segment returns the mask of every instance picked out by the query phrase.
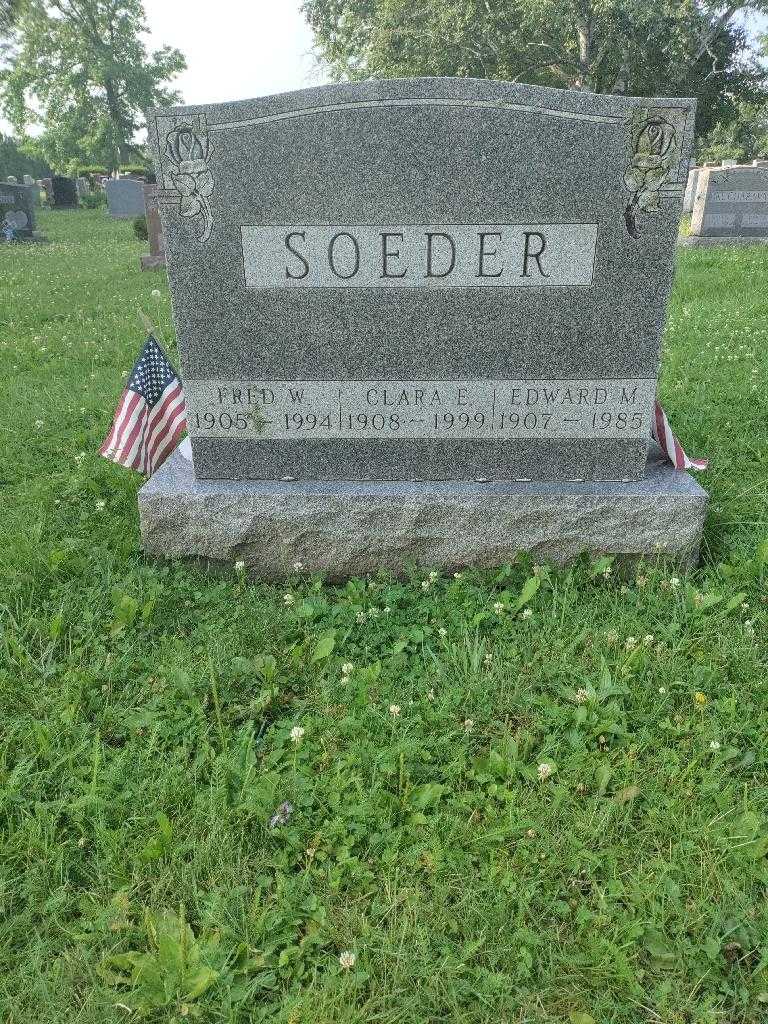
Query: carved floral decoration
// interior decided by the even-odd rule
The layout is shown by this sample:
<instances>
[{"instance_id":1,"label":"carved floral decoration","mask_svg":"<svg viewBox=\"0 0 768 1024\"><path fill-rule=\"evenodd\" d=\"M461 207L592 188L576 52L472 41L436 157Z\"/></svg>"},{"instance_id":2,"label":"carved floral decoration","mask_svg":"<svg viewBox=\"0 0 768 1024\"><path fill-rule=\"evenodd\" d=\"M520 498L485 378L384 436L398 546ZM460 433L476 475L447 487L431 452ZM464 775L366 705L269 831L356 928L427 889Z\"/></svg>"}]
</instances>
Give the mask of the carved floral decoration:
<instances>
[{"instance_id":1,"label":"carved floral decoration","mask_svg":"<svg viewBox=\"0 0 768 1024\"><path fill-rule=\"evenodd\" d=\"M635 239L639 237L638 211L654 214L659 212L659 190L669 174L677 158L677 133L675 127L661 115L648 113L644 111L633 119L630 156L624 178L627 187L631 194L631 199L624 212L628 233Z\"/></svg>"},{"instance_id":2,"label":"carved floral decoration","mask_svg":"<svg viewBox=\"0 0 768 1024\"><path fill-rule=\"evenodd\" d=\"M201 242L207 241L211 234L213 222L209 199L214 190L214 180L208 165L211 149L210 141L207 133L195 129L188 125L180 125L171 130L166 137L165 155L176 170L170 175L174 186L181 195L180 216L187 218L202 217L202 229Z\"/></svg>"}]
</instances>

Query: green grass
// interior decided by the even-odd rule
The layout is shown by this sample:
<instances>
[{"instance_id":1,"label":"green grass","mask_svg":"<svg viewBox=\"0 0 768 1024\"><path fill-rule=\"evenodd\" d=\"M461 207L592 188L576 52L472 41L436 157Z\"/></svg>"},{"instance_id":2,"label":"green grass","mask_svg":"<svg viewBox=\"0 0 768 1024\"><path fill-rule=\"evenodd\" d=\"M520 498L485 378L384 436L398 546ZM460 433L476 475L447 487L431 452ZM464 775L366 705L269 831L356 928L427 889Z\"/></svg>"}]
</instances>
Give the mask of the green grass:
<instances>
[{"instance_id":1,"label":"green grass","mask_svg":"<svg viewBox=\"0 0 768 1024\"><path fill-rule=\"evenodd\" d=\"M49 246L0 247L0 522L0 1018L7 1024L98 1024L146 1017L152 1021L382 1022L758 1023L768 1017L767 509L768 249L682 251L672 303L661 390L668 413L689 451L713 460L703 479L712 496L701 569L679 583L668 566L647 564L628 579L584 562L568 571L536 570L524 558L495 572L430 577L426 569L402 583L384 576L336 588L300 573L279 587L144 560L138 547L137 478L96 455L126 374L143 340L135 310L141 305L171 338L166 277L141 272L130 226L96 211L40 216ZM287 821L269 829L268 821L285 800L294 808ZM338 962L344 950L357 955L351 969ZM538 779L542 762L555 769L549 780Z\"/></svg>"}]
</instances>

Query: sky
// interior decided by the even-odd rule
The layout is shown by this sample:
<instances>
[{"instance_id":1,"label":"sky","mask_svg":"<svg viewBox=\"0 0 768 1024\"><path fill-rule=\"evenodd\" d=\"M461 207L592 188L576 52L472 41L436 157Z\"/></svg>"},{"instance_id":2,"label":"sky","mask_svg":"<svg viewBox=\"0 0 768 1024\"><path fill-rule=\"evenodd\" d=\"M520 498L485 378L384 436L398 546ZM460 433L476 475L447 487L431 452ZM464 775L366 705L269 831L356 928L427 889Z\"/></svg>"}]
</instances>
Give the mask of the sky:
<instances>
[{"instance_id":1,"label":"sky","mask_svg":"<svg viewBox=\"0 0 768 1024\"><path fill-rule=\"evenodd\" d=\"M150 36L146 41L149 51L168 44L179 48L186 57L188 68L174 83L181 91L184 103L193 104L245 99L324 83L328 79L318 68L311 52L312 34L300 12L300 0L144 0ZM9 125L0 118L0 131L9 131Z\"/></svg>"},{"instance_id":2,"label":"sky","mask_svg":"<svg viewBox=\"0 0 768 1024\"><path fill-rule=\"evenodd\" d=\"M188 70L176 81L186 103L193 104L245 99L322 83L327 80L318 70L311 52L312 34L299 10L299 0L183 0L144 0L150 32L150 46L154 49L166 44L178 47L186 55Z\"/></svg>"}]
</instances>

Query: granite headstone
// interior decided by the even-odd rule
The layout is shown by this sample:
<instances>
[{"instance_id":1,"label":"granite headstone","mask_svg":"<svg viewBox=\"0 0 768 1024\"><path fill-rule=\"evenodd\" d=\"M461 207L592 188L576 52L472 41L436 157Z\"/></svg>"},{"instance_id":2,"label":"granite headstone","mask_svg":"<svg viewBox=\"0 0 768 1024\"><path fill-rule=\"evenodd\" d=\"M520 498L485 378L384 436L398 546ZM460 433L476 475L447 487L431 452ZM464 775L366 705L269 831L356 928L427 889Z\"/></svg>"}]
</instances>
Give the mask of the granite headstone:
<instances>
[{"instance_id":1,"label":"granite headstone","mask_svg":"<svg viewBox=\"0 0 768 1024\"><path fill-rule=\"evenodd\" d=\"M74 179L66 176L53 176L51 180L52 206L56 209L76 209L79 205L79 198L76 183Z\"/></svg>"},{"instance_id":2,"label":"granite headstone","mask_svg":"<svg viewBox=\"0 0 768 1024\"><path fill-rule=\"evenodd\" d=\"M644 99L463 79L419 79L334 85L242 102L154 111L149 120L194 463L197 480L330 481L404 481L499 482L504 494L546 480L561 495L582 481L641 481L645 476L659 356L694 124L694 100ZM342 484L327 484L342 507ZM445 501L425 484L425 501Z\"/></svg>"},{"instance_id":3,"label":"granite headstone","mask_svg":"<svg viewBox=\"0 0 768 1024\"><path fill-rule=\"evenodd\" d=\"M81 176L76 179L76 184L78 195L81 198L86 195L90 194L91 190L90 183L86 177Z\"/></svg>"},{"instance_id":4,"label":"granite headstone","mask_svg":"<svg viewBox=\"0 0 768 1024\"><path fill-rule=\"evenodd\" d=\"M144 190L145 210L148 238L150 249L150 254L140 256L140 266L142 270L152 270L162 268L166 266L165 251L165 244L160 217L157 198L158 186L154 184L144 184Z\"/></svg>"},{"instance_id":5,"label":"granite headstone","mask_svg":"<svg viewBox=\"0 0 768 1024\"><path fill-rule=\"evenodd\" d=\"M24 185L0 183L0 242L30 240L35 239L35 200L34 196L35 188Z\"/></svg>"},{"instance_id":6,"label":"granite headstone","mask_svg":"<svg viewBox=\"0 0 768 1024\"><path fill-rule=\"evenodd\" d=\"M768 240L768 167L756 166L740 166L720 169L704 168L700 172L693 210L688 244L729 244L734 241L739 242Z\"/></svg>"},{"instance_id":7,"label":"granite headstone","mask_svg":"<svg viewBox=\"0 0 768 1024\"><path fill-rule=\"evenodd\" d=\"M131 219L144 214L144 200L143 183L133 178L124 177L117 179L110 179L105 186L109 213L114 219Z\"/></svg>"}]
</instances>

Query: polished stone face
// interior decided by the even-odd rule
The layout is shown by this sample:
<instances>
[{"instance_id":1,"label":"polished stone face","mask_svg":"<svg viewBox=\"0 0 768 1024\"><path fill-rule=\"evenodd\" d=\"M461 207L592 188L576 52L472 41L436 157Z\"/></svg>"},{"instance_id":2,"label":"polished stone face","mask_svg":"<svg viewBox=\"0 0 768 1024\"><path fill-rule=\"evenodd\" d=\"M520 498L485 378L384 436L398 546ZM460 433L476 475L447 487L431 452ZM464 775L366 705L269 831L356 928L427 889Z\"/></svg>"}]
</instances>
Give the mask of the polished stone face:
<instances>
[{"instance_id":1,"label":"polished stone face","mask_svg":"<svg viewBox=\"0 0 768 1024\"><path fill-rule=\"evenodd\" d=\"M768 167L757 165L702 170L699 175L693 209L690 233L695 236L708 237L768 237Z\"/></svg>"},{"instance_id":2,"label":"polished stone face","mask_svg":"<svg viewBox=\"0 0 768 1024\"><path fill-rule=\"evenodd\" d=\"M0 183L0 243L1 245L12 232L13 237L24 239L32 238L35 230L35 188L24 185Z\"/></svg>"},{"instance_id":3,"label":"polished stone face","mask_svg":"<svg viewBox=\"0 0 768 1024\"><path fill-rule=\"evenodd\" d=\"M109 214L115 219L128 219L143 215L145 211L143 182L130 178L122 178L120 179L110 179L106 185L106 192Z\"/></svg>"},{"instance_id":4,"label":"polished stone face","mask_svg":"<svg viewBox=\"0 0 768 1024\"><path fill-rule=\"evenodd\" d=\"M55 176L51 179L52 187L52 194L53 206L56 208L72 208L79 206L79 198L75 179L62 176Z\"/></svg>"},{"instance_id":5,"label":"polished stone face","mask_svg":"<svg viewBox=\"0 0 768 1024\"><path fill-rule=\"evenodd\" d=\"M626 98L460 79L418 79L335 85L237 103L156 111L150 118L174 312L189 412L195 471L200 478L608 480L638 479L644 472L659 354L693 128L694 104L691 100Z\"/></svg>"}]
</instances>

